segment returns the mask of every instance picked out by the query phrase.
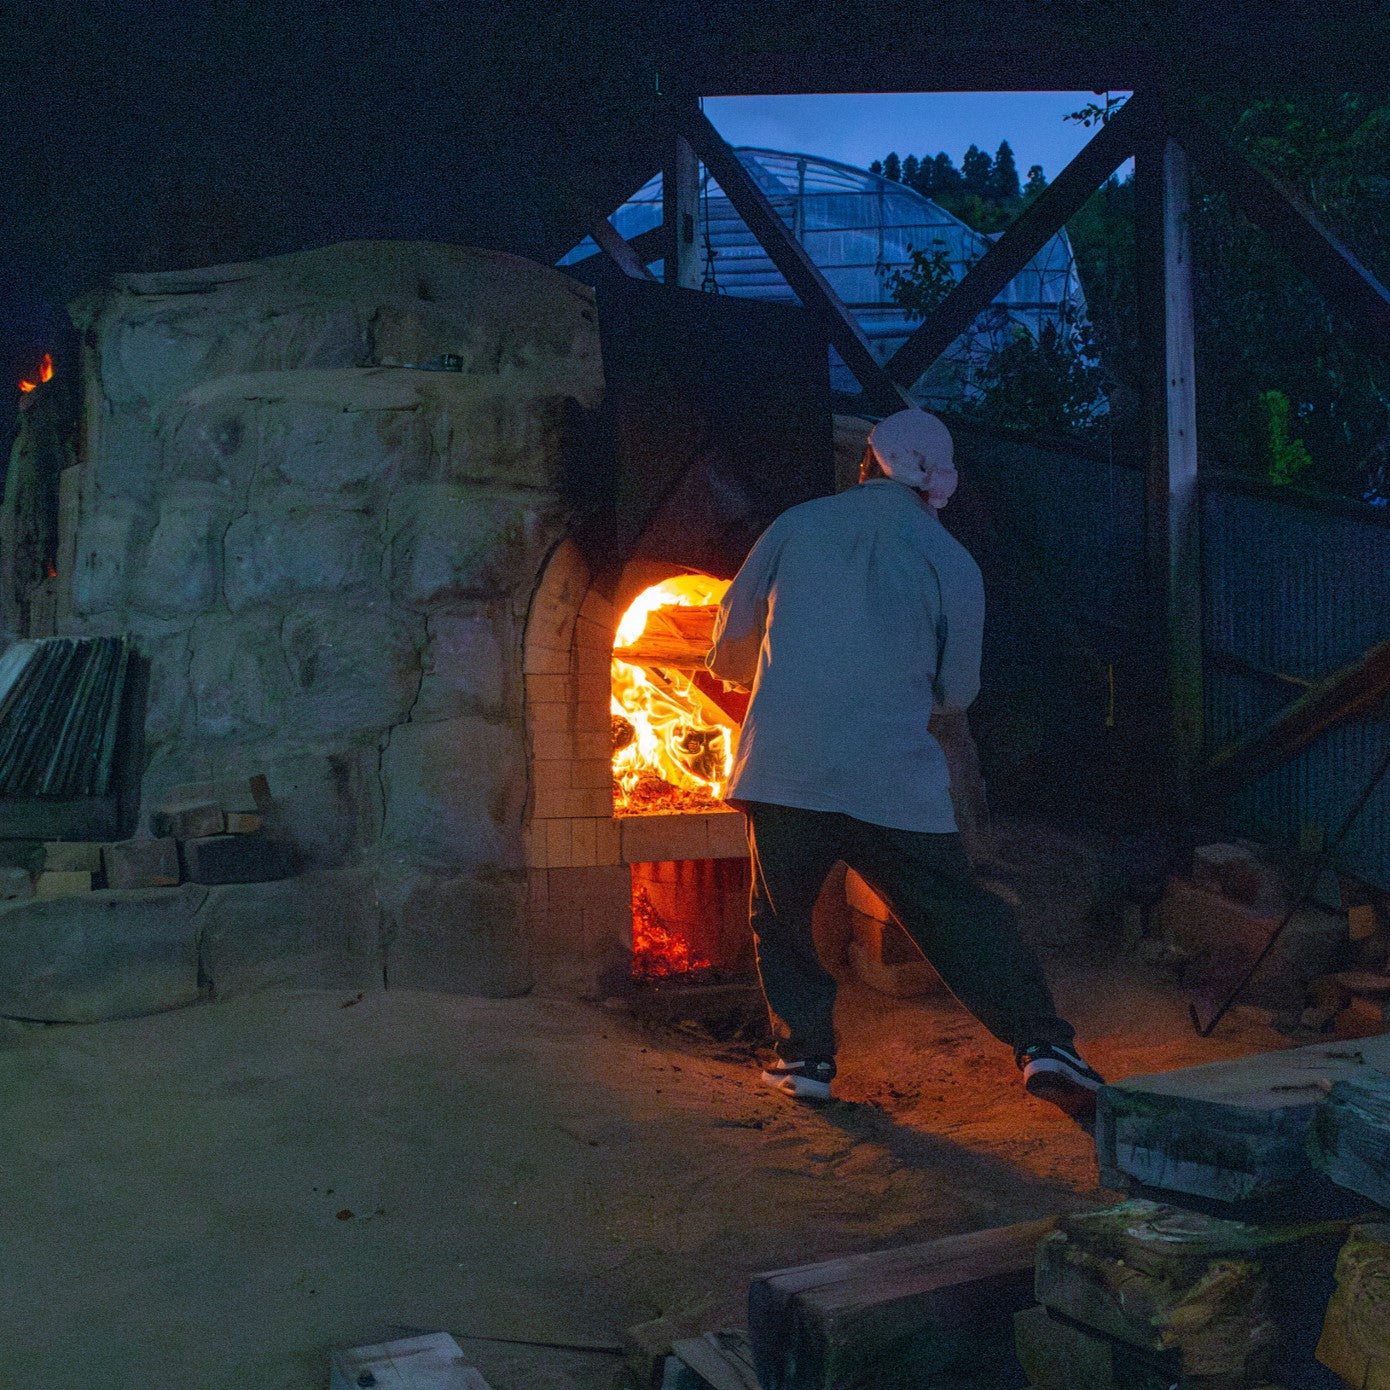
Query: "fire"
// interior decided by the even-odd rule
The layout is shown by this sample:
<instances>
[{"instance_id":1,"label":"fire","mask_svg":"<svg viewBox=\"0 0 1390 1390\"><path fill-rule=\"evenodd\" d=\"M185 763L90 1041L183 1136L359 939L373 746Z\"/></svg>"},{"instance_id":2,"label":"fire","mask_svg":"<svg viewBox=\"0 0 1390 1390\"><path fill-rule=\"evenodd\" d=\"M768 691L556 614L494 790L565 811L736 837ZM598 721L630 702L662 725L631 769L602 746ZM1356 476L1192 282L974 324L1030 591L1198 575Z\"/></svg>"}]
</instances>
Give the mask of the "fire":
<instances>
[{"instance_id":1,"label":"fire","mask_svg":"<svg viewBox=\"0 0 1390 1390\"><path fill-rule=\"evenodd\" d=\"M632 659L612 659L613 769L616 807L621 813L670 812L711 807L720 799L731 769L736 721L722 710L711 692L698 685L714 609L729 583L701 575L675 576L638 594L618 625L614 647ZM692 610L678 620L671 610Z\"/></svg>"},{"instance_id":2,"label":"fire","mask_svg":"<svg viewBox=\"0 0 1390 1390\"><path fill-rule=\"evenodd\" d=\"M40 384L46 383L52 379L54 374L53 360L51 354L46 353L41 362L37 380L20 379L19 390L23 393L33 392Z\"/></svg>"},{"instance_id":3,"label":"fire","mask_svg":"<svg viewBox=\"0 0 1390 1390\"><path fill-rule=\"evenodd\" d=\"M689 944L666 925L656 910L645 887L635 885L633 895L633 945L632 974L641 978L669 976L709 967L710 962L691 955Z\"/></svg>"}]
</instances>

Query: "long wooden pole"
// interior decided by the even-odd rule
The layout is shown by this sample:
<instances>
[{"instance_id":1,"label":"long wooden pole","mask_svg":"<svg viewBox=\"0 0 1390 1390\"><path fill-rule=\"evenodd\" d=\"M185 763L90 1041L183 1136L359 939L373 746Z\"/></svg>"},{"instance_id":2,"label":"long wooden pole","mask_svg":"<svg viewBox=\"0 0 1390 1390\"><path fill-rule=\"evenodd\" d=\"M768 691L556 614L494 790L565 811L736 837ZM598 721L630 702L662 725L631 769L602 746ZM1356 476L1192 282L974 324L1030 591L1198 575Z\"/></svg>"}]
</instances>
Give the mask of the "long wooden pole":
<instances>
[{"instance_id":1,"label":"long wooden pole","mask_svg":"<svg viewBox=\"0 0 1390 1390\"><path fill-rule=\"evenodd\" d=\"M886 370L895 382L909 388L977 318L1060 230L1110 174L1133 153L1136 135L1153 116L1154 104L1142 94L1127 102L1023 212L889 359Z\"/></svg>"}]
</instances>

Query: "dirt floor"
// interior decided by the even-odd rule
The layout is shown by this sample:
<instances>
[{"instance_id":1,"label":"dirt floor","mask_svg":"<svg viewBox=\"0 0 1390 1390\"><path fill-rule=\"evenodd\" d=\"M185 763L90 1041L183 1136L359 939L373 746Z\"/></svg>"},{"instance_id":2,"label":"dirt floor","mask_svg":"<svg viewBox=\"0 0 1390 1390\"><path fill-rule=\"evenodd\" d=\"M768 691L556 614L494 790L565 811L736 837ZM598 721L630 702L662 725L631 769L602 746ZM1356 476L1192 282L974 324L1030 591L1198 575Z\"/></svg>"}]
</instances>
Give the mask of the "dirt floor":
<instances>
[{"instance_id":1,"label":"dirt floor","mask_svg":"<svg viewBox=\"0 0 1390 1390\"><path fill-rule=\"evenodd\" d=\"M705 1328L740 1323L747 1279L756 1270L1010 1222L1101 1200L1089 1136L1021 1091L1010 1057L946 997L898 1002L848 983L841 994L841 1099L820 1110L799 1106L761 1088L746 1047L712 1041L693 1029L643 1029L621 1012L575 1001L535 998L496 1002L419 993L269 993L137 1020L82 1027L0 1026L0 1341L4 1384L58 1390L317 1390L326 1383L327 1350L436 1328L453 1331L496 1390L607 1390L619 1382L623 1329L658 1316L687 1314ZM1210 1041L1193 1035L1179 1001L1152 970L1134 962L1072 967L1051 963L1061 1005L1078 1022L1088 1056L1113 1078L1289 1045L1253 1010L1238 1010Z\"/></svg>"}]
</instances>

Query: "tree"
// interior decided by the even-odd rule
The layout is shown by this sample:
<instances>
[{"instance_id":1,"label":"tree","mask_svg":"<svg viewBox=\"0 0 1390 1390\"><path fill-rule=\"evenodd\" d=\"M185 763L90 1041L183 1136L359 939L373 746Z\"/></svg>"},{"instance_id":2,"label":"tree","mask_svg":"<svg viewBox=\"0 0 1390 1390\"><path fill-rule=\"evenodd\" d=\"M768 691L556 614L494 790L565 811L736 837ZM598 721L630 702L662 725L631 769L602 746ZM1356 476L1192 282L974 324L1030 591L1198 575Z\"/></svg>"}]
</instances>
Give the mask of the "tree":
<instances>
[{"instance_id":1,"label":"tree","mask_svg":"<svg viewBox=\"0 0 1390 1390\"><path fill-rule=\"evenodd\" d=\"M992 192L991 185L992 161L989 155L981 150L975 145L971 144L962 161L961 169L964 191L975 194L983 198L989 198Z\"/></svg>"},{"instance_id":2,"label":"tree","mask_svg":"<svg viewBox=\"0 0 1390 1390\"><path fill-rule=\"evenodd\" d=\"M901 180L901 164L897 152L889 152L883 163L882 176L891 181L897 182Z\"/></svg>"},{"instance_id":3,"label":"tree","mask_svg":"<svg viewBox=\"0 0 1390 1390\"><path fill-rule=\"evenodd\" d=\"M1094 348L1084 327L1078 327L1073 318L1065 317L1061 323L1046 321L1037 337L1016 324L1009 339L976 373L974 384L978 394L966 404L965 413L999 427L1026 432L1089 434L1103 426L1106 401L1102 369L1095 363Z\"/></svg>"},{"instance_id":4,"label":"tree","mask_svg":"<svg viewBox=\"0 0 1390 1390\"><path fill-rule=\"evenodd\" d=\"M908 154L901 163L901 182L910 187L915 187L919 178L920 170L919 159L914 155Z\"/></svg>"},{"instance_id":5,"label":"tree","mask_svg":"<svg viewBox=\"0 0 1390 1390\"><path fill-rule=\"evenodd\" d=\"M910 321L923 318L947 297L957 283L947 250L938 244L930 251L908 246L909 266L906 270L894 270L886 275L885 284L893 301L903 307Z\"/></svg>"},{"instance_id":6,"label":"tree","mask_svg":"<svg viewBox=\"0 0 1390 1390\"><path fill-rule=\"evenodd\" d=\"M869 167L869 172L876 175L882 175L883 171L883 162L877 159L872 161Z\"/></svg>"},{"instance_id":7,"label":"tree","mask_svg":"<svg viewBox=\"0 0 1390 1390\"><path fill-rule=\"evenodd\" d=\"M1002 141L996 153L990 176L990 194L995 201L1007 204L1016 203L1021 195L1019 177L1013 152L1008 142Z\"/></svg>"},{"instance_id":8,"label":"tree","mask_svg":"<svg viewBox=\"0 0 1390 1390\"><path fill-rule=\"evenodd\" d=\"M943 151L939 153L932 162L931 187L933 196L953 193L960 189L963 183L962 175L955 167L949 155Z\"/></svg>"},{"instance_id":9,"label":"tree","mask_svg":"<svg viewBox=\"0 0 1390 1390\"><path fill-rule=\"evenodd\" d=\"M1021 195L1025 203L1029 203L1039 195L1049 185L1044 173L1043 166L1036 164L1029 168L1027 179L1022 190Z\"/></svg>"}]
</instances>

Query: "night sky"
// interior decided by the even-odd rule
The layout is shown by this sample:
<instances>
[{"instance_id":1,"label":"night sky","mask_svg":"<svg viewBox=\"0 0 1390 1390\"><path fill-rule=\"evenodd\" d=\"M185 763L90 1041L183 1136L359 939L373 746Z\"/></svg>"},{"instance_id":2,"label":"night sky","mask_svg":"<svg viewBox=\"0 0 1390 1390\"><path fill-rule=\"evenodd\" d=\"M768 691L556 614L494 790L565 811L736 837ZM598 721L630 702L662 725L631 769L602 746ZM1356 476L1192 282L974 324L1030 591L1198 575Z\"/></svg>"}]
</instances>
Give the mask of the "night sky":
<instances>
[{"instance_id":1,"label":"night sky","mask_svg":"<svg viewBox=\"0 0 1390 1390\"><path fill-rule=\"evenodd\" d=\"M1095 133L1063 117L1098 99L1092 92L966 92L956 93L708 98L705 112L729 142L817 155L864 168L893 149L902 156L948 153L958 167L972 142L992 155L1004 139L1012 146L1021 178L1037 163L1051 179Z\"/></svg>"}]
</instances>

